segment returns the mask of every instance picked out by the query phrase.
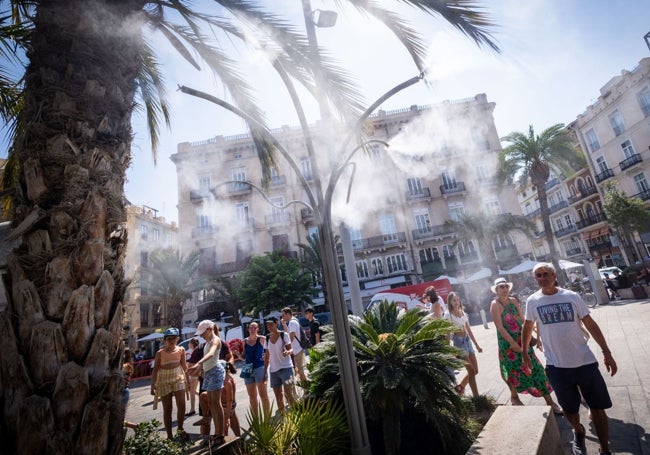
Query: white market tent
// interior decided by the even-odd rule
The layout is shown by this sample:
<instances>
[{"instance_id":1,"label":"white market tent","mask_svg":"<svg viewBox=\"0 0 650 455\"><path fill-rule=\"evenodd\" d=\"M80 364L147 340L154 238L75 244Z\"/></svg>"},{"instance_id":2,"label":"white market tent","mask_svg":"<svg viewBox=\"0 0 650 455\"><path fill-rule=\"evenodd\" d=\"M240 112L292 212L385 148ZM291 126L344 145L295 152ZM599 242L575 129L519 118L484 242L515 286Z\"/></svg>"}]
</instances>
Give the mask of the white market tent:
<instances>
[{"instance_id":1,"label":"white market tent","mask_svg":"<svg viewBox=\"0 0 650 455\"><path fill-rule=\"evenodd\" d=\"M437 276L436 280L446 279L448 280L450 284L454 285L459 284L459 282L457 278L445 275L442 275L438 277Z\"/></svg>"},{"instance_id":2,"label":"white market tent","mask_svg":"<svg viewBox=\"0 0 650 455\"><path fill-rule=\"evenodd\" d=\"M492 273L491 269L489 268L485 267L471 275L465 279L465 282L472 282L491 277Z\"/></svg>"},{"instance_id":3,"label":"white market tent","mask_svg":"<svg viewBox=\"0 0 650 455\"><path fill-rule=\"evenodd\" d=\"M510 269L504 271L505 274L516 274L531 271L538 262L539 261L535 261L527 260Z\"/></svg>"},{"instance_id":4,"label":"white market tent","mask_svg":"<svg viewBox=\"0 0 650 455\"><path fill-rule=\"evenodd\" d=\"M561 269L565 270L579 267L583 267L583 264L570 261L561 259L558 261Z\"/></svg>"},{"instance_id":5,"label":"white market tent","mask_svg":"<svg viewBox=\"0 0 650 455\"><path fill-rule=\"evenodd\" d=\"M148 341L159 339L164 337L163 333L157 332L155 332L138 339L137 341L139 342Z\"/></svg>"}]
</instances>

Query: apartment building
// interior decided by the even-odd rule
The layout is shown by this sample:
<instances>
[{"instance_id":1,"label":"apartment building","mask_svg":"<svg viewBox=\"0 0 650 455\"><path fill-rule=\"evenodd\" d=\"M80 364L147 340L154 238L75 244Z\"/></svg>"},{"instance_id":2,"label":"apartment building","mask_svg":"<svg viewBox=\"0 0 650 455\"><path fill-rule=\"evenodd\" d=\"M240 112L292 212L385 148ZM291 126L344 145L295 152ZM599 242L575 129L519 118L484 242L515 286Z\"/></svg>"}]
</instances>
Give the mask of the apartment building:
<instances>
[{"instance_id":1,"label":"apartment building","mask_svg":"<svg viewBox=\"0 0 650 455\"><path fill-rule=\"evenodd\" d=\"M643 58L632 71L623 70L621 74L614 77L601 88L599 98L581 114L568 127L575 135L587 158L593 180L583 179L584 187L573 186L576 192L572 193L573 197L581 196L575 205L576 224L592 258L600 265L631 264L643 258L637 258L634 245L625 245L625 235L608 224L602 208L603 187L609 182L615 183L616 187L628 195L650 203L650 186L648 178L650 174L650 58ZM650 229L632 237L639 250L647 257L650 244ZM587 186L593 181L595 187Z\"/></svg>"},{"instance_id":2,"label":"apartment building","mask_svg":"<svg viewBox=\"0 0 650 455\"><path fill-rule=\"evenodd\" d=\"M494 103L488 101L484 93L471 98L389 111L380 110L366 121L365 138L372 142L354 155L338 183L332 201L333 219L344 218L349 227L361 291L364 298L391 287L432 279L440 275L470 274L483 266L478 246L474 241L458 242L458 235L445 225L445 221L481 211L490 214L506 213L521 214L514 188L508 187L498 194L494 178L500 144L493 117ZM274 136L294 159L295 167L280 157L264 196L257 190L262 188L262 172L251 137L247 134L181 143L172 158L177 167L179 197L179 244L183 253L200 250L200 273L232 276L244 268L251 257L270 251L280 251L292 257L298 257L297 243L306 243L307 236L318 228L308 193L316 194L316 184L327 185L330 168L344 161L336 151L342 135L320 123L311 126L318 162L312 163L306 151L305 140L300 129L285 126L274 131ZM530 253L530 242L519 233L504 233L493 245L502 269L517 264L523 254ZM296 170L305 178L306 186L301 185ZM197 304L206 303L198 293ZM348 184L351 189L348 202Z\"/></svg>"},{"instance_id":3,"label":"apartment building","mask_svg":"<svg viewBox=\"0 0 650 455\"><path fill-rule=\"evenodd\" d=\"M147 288L140 278L140 272L150 266L149 258L152 252L163 249L178 249L178 228L175 222L168 223L164 217L158 216L156 209L146 206L128 205L126 226L128 237L128 243L125 258L125 277L131 280L131 284L127 290L124 303L126 323L129 327L128 332L129 345L134 347L135 339L152 332L167 323L162 318L162 312L158 305L146 302L141 297L147 297Z\"/></svg>"}]
</instances>

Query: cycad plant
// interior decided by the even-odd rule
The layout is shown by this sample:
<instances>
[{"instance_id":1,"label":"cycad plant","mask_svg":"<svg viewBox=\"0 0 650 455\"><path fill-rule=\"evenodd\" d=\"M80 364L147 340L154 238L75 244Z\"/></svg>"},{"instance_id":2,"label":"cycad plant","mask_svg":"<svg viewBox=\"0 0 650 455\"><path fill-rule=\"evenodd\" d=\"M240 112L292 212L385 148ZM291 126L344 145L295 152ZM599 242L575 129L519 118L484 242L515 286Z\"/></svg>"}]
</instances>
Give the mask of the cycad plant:
<instances>
[{"instance_id":1,"label":"cycad plant","mask_svg":"<svg viewBox=\"0 0 650 455\"><path fill-rule=\"evenodd\" d=\"M402 311L395 304L384 301L361 317L349 316L364 408L367 418L373 453L453 453L456 448L467 447L470 437L462 425L466 411L460 398L454 391L453 369L462 368L461 362L457 358L458 351L450 345L447 336L454 329L449 322L432 318L427 312L417 309ZM311 360L309 366L311 384L310 393L317 398L340 399L341 390L336 353L332 334L326 333L323 341L310 351Z\"/></svg>"},{"instance_id":2,"label":"cycad plant","mask_svg":"<svg viewBox=\"0 0 650 455\"><path fill-rule=\"evenodd\" d=\"M246 440L246 450L248 454L255 455L336 455L348 453L350 445L345 412L341 404L334 401L328 402L311 398L306 398L280 415L273 416L269 413L248 413L248 420L249 430Z\"/></svg>"}]
</instances>

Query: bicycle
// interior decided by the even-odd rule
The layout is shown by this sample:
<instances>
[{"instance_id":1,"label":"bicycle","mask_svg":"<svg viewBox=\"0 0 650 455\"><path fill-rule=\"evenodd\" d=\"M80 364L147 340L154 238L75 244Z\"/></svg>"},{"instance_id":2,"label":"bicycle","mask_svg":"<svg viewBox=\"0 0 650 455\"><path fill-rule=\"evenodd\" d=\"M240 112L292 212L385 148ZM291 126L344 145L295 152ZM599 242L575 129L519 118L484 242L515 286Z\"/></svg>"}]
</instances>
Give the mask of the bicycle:
<instances>
[{"instance_id":1,"label":"bicycle","mask_svg":"<svg viewBox=\"0 0 650 455\"><path fill-rule=\"evenodd\" d=\"M593 308L598 305L598 303L595 294L591 288L590 283L581 283L577 281L569 284L569 289L579 294L588 307Z\"/></svg>"}]
</instances>

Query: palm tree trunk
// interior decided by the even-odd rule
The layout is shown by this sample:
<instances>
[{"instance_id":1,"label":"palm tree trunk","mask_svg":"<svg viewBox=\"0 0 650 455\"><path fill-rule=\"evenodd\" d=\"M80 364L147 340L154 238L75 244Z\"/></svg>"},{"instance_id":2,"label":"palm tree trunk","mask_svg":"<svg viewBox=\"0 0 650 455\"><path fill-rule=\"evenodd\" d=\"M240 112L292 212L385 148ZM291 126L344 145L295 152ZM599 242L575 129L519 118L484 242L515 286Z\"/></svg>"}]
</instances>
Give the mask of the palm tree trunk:
<instances>
[{"instance_id":1,"label":"palm tree trunk","mask_svg":"<svg viewBox=\"0 0 650 455\"><path fill-rule=\"evenodd\" d=\"M125 218L123 186L130 159L131 130L130 123L139 66L140 30L138 26L140 2L130 1L85 0L53 1L39 1L25 82L25 105L21 116L25 129L15 136L15 153L22 166L15 204L13 233L23 241L8 257L8 306L0 319L0 335L5 343L0 361L1 382L0 401L4 405L0 426L5 453L77 453L120 453L124 410L120 401L123 384L121 372L123 311L122 302L126 286L122 262L127 236L119 229ZM136 28L127 32L125 23Z\"/></svg>"},{"instance_id":2,"label":"palm tree trunk","mask_svg":"<svg viewBox=\"0 0 650 455\"><path fill-rule=\"evenodd\" d=\"M564 284L564 276L559 265L559 258L556 247L550 219L550 211L548 205L547 194L544 182L535 186L537 190L540 204L540 212L543 223L545 234L549 248L549 253L551 257L551 260L557 272L557 277L560 284Z\"/></svg>"}]
</instances>

